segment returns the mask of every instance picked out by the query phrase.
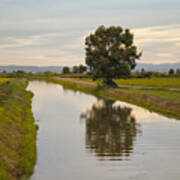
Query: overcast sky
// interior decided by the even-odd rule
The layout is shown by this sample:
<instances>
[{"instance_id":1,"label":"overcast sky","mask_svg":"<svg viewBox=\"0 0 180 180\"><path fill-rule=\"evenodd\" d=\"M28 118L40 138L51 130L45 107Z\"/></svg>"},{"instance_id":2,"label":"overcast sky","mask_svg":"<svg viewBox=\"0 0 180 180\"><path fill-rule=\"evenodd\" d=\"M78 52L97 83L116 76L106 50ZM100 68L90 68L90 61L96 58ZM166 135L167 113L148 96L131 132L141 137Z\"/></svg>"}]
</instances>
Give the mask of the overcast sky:
<instances>
[{"instance_id":1,"label":"overcast sky","mask_svg":"<svg viewBox=\"0 0 180 180\"><path fill-rule=\"evenodd\" d=\"M180 62L180 0L105 0L0 0L0 65L70 65L84 63L85 54L84 47L84 39L89 33L94 31L99 25L103 25L107 26L112 25L121 26L124 28L130 28L135 36L135 44L144 52L140 62L147 63L169 63Z\"/></svg>"}]
</instances>

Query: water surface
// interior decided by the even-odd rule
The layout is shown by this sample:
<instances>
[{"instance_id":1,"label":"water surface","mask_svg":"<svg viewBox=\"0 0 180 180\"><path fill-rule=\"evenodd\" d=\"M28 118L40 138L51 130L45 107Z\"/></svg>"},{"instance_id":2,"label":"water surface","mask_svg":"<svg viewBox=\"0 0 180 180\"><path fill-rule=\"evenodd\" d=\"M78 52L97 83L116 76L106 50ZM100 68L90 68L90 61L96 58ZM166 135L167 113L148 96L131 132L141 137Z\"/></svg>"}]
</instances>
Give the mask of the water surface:
<instances>
[{"instance_id":1,"label":"water surface","mask_svg":"<svg viewBox=\"0 0 180 180\"><path fill-rule=\"evenodd\" d=\"M131 104L118 101L106 101L86 94L65 89L59 85L44 82L32 81L28 87L34 94L32 107L36 121L39 126L37 141L38 157L37 164L35 168L35 173L30 180L41 180L58 179L67 180L93 180L131 180L135 179L142 180L175 180L180 179L180 121L170 119Z\"/></svg>"}]
</instances>

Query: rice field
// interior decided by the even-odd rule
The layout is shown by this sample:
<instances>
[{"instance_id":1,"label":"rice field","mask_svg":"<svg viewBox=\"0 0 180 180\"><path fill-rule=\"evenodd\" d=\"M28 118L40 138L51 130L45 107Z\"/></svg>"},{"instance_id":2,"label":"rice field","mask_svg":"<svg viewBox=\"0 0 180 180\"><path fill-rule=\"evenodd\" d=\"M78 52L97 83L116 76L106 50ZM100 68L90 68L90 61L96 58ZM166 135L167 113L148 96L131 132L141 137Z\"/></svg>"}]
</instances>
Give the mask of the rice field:
<instances>
[{"instance_id":1,"label":"rice field","mask_svg":"<svg viewBox=\"0 0 180 180\"><path fill-rule=\"evenodd\" d=\"M170 78L154 78L156 77L148 79L147 78L139 79L136 78L132 79L116 79L115 82L120 85L124 85L137 86L144 86L148 87L146 86L153 87L180 87L180 78L168 77Z\"/></svg>"},{"instance_id":2,"label":"rice field","mask_svg":"<svg viewBox=\"0 0 180 180\"><path fill-rule=\"evenodd\" d=\"M0 84L1 84L10 80L12 79L10 78L0 78Z\"/></svg>"}]
</instances>

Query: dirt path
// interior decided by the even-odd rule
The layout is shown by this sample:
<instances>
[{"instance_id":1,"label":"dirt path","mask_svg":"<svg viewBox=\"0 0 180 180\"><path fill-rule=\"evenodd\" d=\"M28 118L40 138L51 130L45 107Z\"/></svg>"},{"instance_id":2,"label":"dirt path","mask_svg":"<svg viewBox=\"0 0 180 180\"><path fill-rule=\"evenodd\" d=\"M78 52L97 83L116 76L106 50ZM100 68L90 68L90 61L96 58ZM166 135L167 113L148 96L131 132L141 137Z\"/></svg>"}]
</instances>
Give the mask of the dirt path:
<instances>
[{"instance_id":1,"label":"dirt path","mask_svg":"<svg viewBox=\"0 0 180 180\"><path fill-rule=\"evenodd\" d=\"M118 88L131 89L150 89L154 90L153 89L155 90L159 89L164 90L179 91L180 91L180 88L172 87L173 88L167 87L168 88L164 87L160 87L144 86L138 86L134 85L136 86L128 85L118 85ZM70 78L63 78L59 77L55 77L53 78L65 81L78 83L83 84L93 85L97 84L95 82L91 82L85 81L77 80Z\"/></svg>"},{"instance_id":2,"label":"dirt path","mask_svg":"<svg viewBox=\"0 0 180 180\"><path fill-rule=\"evenodd\" d=\"M97 84L94 82L82 81L69 78L53 77L56 79L60 79L59 80L71 82L83 84L93 85Z\"/></svg>"}]
</instances>

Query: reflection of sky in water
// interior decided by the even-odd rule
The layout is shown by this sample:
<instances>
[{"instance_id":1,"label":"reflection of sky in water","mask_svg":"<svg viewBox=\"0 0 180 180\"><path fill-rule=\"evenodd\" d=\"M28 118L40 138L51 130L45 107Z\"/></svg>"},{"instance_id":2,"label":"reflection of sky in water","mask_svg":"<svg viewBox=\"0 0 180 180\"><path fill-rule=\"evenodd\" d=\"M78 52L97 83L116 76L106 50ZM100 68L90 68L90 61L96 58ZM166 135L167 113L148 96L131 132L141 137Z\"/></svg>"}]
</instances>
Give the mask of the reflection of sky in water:
<instances>
[{"instance_id":1,"label":"reflection of sky in water","mask_svg":"<svg viewBox=\"0 0 180 180\"><path fill-rule=\"evenodd\" d=\"M128 0L124 1L120 0L101 0L97 1L93 0L39 0L37 1L33 0L29 1L23 0L1 0L0 7L0 60L1 58L0 64L53 65L61 65L66 64L70 65L84 62L84 37L90 32L94 30L100 25L120 25L123 27L130 27L135 34L136 43L143 51L142 62L156 63L169 62L178 62L180 58L179 48L180 48L180 0L150 0Z\"/></svg>"},{"instance_id":2,"label":"reflection of sky in water","mask_svg":"<svg viewBox=\"0 0 180 180\"><path fill-rule=\"evenodd\" d=\"M152 180L156 179L161 180L176 180L180 178L179 165L180 167L180 122L148 111L142 108L119 101L106 103L101 100L97 100L95 97L81 93L75 93L69 90L64 91L60 86L53 84L47 84L43 82L31 82L28 88L34 93L32 109L35 117L38 120L39 128L37 140L38 152L38 160L35 172L31 180L41 180L58 179L77 180L81 179L92 180L92 179L99 180L118 180L121 178L124 180L134 179L143 180ZM91 116L91 121L87 118L81 121L82 114L88 112L92 112L95 116ZM97 155L107 155L104 158ZM110 148L113 143L112 150ZM120 119L124 120L121 123ZM105 139L106 144L103 143ZM125 118L119 118L118 116Z\"/></svg>"},{"instance_id":3,"label":"reflection of sky in water","mask_svg":"<svg viewBox=\"0 0 180 180\"><path fill-rule=\"evenodd\" d=\"M138 106L123 102L117 101L114 104L114 106L128 107L132 108L132 115L134 115L138 122L150 122L157 121L158 118L158 122L161 121L167 120L168 118L162 116L159 120L159 115L156 113L151 112L148 110ZM171 118L170 121L173 121Z\"/></svg>"}]
</instances>

